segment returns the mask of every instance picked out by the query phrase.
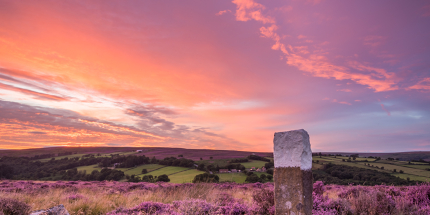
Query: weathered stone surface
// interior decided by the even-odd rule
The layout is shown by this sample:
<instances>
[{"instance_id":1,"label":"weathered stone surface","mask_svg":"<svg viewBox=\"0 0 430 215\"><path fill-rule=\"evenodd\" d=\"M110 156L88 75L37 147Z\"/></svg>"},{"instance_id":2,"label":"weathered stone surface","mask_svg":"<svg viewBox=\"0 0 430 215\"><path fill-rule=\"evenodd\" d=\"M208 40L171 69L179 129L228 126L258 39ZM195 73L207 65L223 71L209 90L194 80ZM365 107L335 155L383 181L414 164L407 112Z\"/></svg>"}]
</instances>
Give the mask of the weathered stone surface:
<instances>
[{"instance_id":1,"label":"weathered stone surface","mask_svg":"<svg viewBox=\"0 0 430 215\"><path fill-rule=\"evenodd\" d=\"M305 130L301 129L297 130L282 132L276 132L274 135L274 163L275 167L300 167L301 170L310 170L312 167L312 155L308 133Z\"/></svg>"},{"instance_id":2,"label":"weathered stone surface","mask_svg":"<svg viewBox=\"0 0 430 215\"><path fill-rule=\"evenodd\" d=\"M284 132L277 132L274 136L274 159L275 169L274 173L275 191L275 214L280 215L280 214L297 215L301 214L310 215L312 214L312 191L313 187L312 180L312 155L308 133L304 129Z\"/></svg>"},{"instance_id":3,"label":"weathered stone surface","mask_svg":"<svg viewBox=\"0 0 430 215\"><path fill-rule=\"evenodd\" d=\"M32 212L30 215L69 215L69 214L65 207L61 204L62 205L55 206L51 208L44 210L40 210Z\"/></svg>"},{"instance_id":4,"label":"weathered stone surface","mask_svg":"<svg viewBox=\"0 0 430 215\"><path fill-rule=\"evenodd\" d=\"M302 170L298 167L279 167L275 169L274 173L275 189L275 206L276 214L289 214L293 215L304 214L308 215L312 214L312 170Z\"/></svg>"}]
</instances>

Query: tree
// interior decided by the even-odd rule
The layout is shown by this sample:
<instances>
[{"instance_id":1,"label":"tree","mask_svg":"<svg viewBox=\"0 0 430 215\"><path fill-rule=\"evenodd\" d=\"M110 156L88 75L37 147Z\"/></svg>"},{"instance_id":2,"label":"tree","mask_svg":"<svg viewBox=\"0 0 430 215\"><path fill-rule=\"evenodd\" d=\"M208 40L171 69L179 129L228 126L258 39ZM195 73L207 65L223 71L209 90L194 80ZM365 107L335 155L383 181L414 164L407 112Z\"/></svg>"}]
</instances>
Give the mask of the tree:
<instances>
[{"instance_id":1,"label":"tree","mask_svg":"<svg viewBox=\"0 0 430 215\"><path fill-rule=\"evenodd\" d=\"M134 175L132 175L128 178L128 182L140 182L140 177L133 174Z\"/></svg>"},{"instance_id":2,"label":"tree","mask_svg":"<svg viewBox=\"0 0 430 215\"><path fill-rule=\"evenodd\" d=\"M267 176L265 174L261 174L263 175L260 175L260 179L265 180L266 180Z\"/></svg>"},{"instance_id":3,"label":"tree","mask_svg":"<svg viewBox=\"0 0 430 215\"><path fill-rule=\"evenodd\" d=\"M203 160L202 156L201 158L200 156L200 160Z\"/></svg>"},{"instance_id":4,"label":"tree","mask_svg":"<svg viewBox=\"0 0 430 215\"><path fill-rule=\"evenodd\" d=\"M0 167L0 179L4 178L7 179L11 179L13 177L14 171L13 167L10 166L5 164L1 164Z\"/></svg>"},{"instance_id":5,"label":"tree","mask_svg":"<svg viewBox=\"0 0 430 215\"><path fill-rule=\"evenodd\" d=\"M211 155L210 159L212 160L213 158Z\"/></svg>"},{"instance_id":6,"label":"tree","mask_svg":"<svg viewBox=\"0 0 430 215\"><path fill-rule=\"evenodd\" d=\"M393 172L397 172L396 169L393 169Z\"/></svg>"},{"instance_id":7,"label":"tree","mask_svg":"<svg viewBox=\"0 0 430 215\"><path fill-rule=\"evenodd\" d=\"M169 177L165 174L158 176L156 181L158 182L161 181L166 182L170 182L170 181Z\"/></svg>"},{"instance_id":8,"label":"tree","mask_svg":"<svg viewBox=\"0 0 430 215\"><path fill-rule=\"evenodd\" d=\"M402 170L400 170L399 173L404 173L404 171Z\"/></svg>"},{"instance_id":9,"label":"tree","mask_svg":"<svg viewBox=\"0 0 430 215\"><path fill-rule=\"evenodd\" d=\"M201 163L200 163L197 168L199 170L204 171L205 169L205 164Z\"/></svg>"},{"instance_id":10,"label":"tree","mask_svg":"<svg viewBox=\"0 0 430 215\"><path fill-rule=\"evenodd\" d=\"M158 163L157 159L156 159L154 155L152 159L151 158L151 163L154 164Z\"/></svg>"},{"instance_id":11,"label":"tree","mask_svg":"<svg viewBox=\"0 0 430 215\"><path fill-rule=\"evenodd\" d=\"M141 173L144 174L148 173L147 169L142 169Z\"/></svg>"},{"instance_id":12,"label":"tree","mask_svg":"<svg viewBox=\"0 0 430 215\"><path fill-rule=\"evenodd\" d=\"M262 179L260 178L255 174L253 174L251 171L252 175L251 173L249 176L248 175L245 181L246 182L251 183L262 182Z\"/></svg>"},{"instance_id":13,"label":"tree","mask_svg":"<svg viewBox=\"0 0 430 215\"><path fill-rule=\"evenodd\" d=\"M212 183L219 182L219 176L217 175L205 173L197 175L196 175L193 180L192 182L195 183L205 182L206 183Z\"/></svg>"},{"instance_id":14,"label":"tree","mask_svg":"<svg viewBox=\"0 0 430 215\"><path fill-rule=\"evenodd\" d=\"M155 180L153 176L151 175L146 175L142 177L142 181L145 182L153 182L151 183L155 182Z\"/></svg>"}]
</instances>

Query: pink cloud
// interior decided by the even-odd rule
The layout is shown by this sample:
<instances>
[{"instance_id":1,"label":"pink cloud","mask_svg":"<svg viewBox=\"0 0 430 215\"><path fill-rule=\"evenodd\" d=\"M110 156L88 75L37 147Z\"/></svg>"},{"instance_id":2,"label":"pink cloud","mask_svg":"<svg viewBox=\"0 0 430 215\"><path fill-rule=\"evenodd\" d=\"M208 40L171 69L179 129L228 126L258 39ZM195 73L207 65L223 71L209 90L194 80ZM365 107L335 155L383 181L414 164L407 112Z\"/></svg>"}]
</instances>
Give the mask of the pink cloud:
<instances>
[{"instance_id":1,"label":"pink cloud","mask_svg":"<svg viewBox=\"0 0 430 215\"><path fill-rule=\"evenodd\" d=\"M223 11L219 11L219 12L215 14L218 16L219 16L228 12L231 13L231 10L224 10Z\"/></svg>"},{"instance_id":2,"label":"pink cloud","mask_svg":"<svg viewBox=\"0 0 430 215\"><path fill-rule=\"evenodd\" d=\"M430 78L425 78L423 79L416 84L410 87L409 88L409 89L424 90L430 90Z\"/></svg>"},{"instance_id":3,"label":"pink cloud","mask_svg":"<svg viewBox=\"0 0 430 215\"><path fill-rule=\"evenodd\" d=\"M237 5L236 16L236 20L241 21L255 20L258 21L265 23L273 23L275 22L273 18L268 16L264 16L261 11L265 9L265 7L261 4L257 3L252 0L233 0L233 3Z\"/></svg>"},{"instance_id":4,"label":"pink cloud","mask_svg":"<svg viewBox=\"0 0 430 215\"><path fill-rule=\"evenodd\" d=\"M260 31L263 36L267 38L270 38L276 42L272 47L273 50L281 50L287 59L287 65L294 66L301 70L309 73L316 77L333 78L337 80L351 80L362 85L366 85L377 92L394 90L398 89L397 85L397 80L394 79L394 75L385 71L386 70L365 65L355 61L349 63L350 68L333 64L329 60L326 56L313 54L307 57L302 56L310 53L305 46L295 46L287 45L290 49L291 53L286 50L286 45L281 42L281 39L277 33L278 27L274 18L270 18L270 22L272 25L268 27L261 27ZM233 1L237 6L236 15L236 19L240 21L247 21L253 19L267 24L266 18L269 16L263 16L261 11L266 7L251 0L244 0L242 1ZM385 38L381 36L367 36L364 40L366 43L372 46L376 46L382 43ZM361 71L370 72L370 74L356 73L351 71L352 68ZM303 39L307 37L300 34L297 39ZM253 13L258 10L258 18L254 17ZM304 40L308 43L313 43L313 40ZM318 52L324 53L324 51L320 50Z\"/></svg>"}]
</instances>

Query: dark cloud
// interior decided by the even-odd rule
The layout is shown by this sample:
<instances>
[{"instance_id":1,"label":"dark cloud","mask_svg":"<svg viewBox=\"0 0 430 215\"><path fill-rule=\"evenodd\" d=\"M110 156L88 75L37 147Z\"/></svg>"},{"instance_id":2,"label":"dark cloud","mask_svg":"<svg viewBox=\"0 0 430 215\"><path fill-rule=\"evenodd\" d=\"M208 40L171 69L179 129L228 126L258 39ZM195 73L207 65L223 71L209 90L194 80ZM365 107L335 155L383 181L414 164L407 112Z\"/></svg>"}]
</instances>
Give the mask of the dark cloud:
<instances>
[{"instance_id":1,"label":"dark cloud","mask_svg":"<svg viewBox=\"0 0 430 215\"><path fill-rule=\"evenodd\" d=\"M0 123L9 124L23 124L32 125L36 128L43 125L58 126L66 128L83 129L91 131L98 132L133 136L143 138L152 138L149 132L130 126L118 125L114 123L100 120L91 117L83 116L75 112L67 110L32 106L18 103L0 100ZM147 132L149 135L145 135L138 132ZM111 129L107 128L110 126L114 127Z\"/></svg>"},{"instance_id":2,"label":"dark cloud","mask_svg":"<svg viewBox=\"0 0 430 215\"><path fill-rule=\"evenodd\" d=\"M32 131L27 133L36 134L48 134L46 132Z\"/></svg>"}]
</instances>

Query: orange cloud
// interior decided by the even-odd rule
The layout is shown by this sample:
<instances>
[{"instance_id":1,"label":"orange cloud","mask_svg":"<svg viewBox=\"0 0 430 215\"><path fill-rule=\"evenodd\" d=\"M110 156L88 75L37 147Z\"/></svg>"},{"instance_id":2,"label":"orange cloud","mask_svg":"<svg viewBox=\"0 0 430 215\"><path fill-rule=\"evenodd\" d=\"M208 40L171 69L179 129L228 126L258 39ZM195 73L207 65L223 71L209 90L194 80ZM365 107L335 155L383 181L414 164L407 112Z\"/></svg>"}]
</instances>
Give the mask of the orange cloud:
<instances>
[{"instance_id":1,"label":"orange cloud","mask_svg":"<svg viewBox=\"0 0 430 215\"><path fill-rule=\"evenodd\" d=\"M262 15L262 10L266 9L265 8L262 4L257 3L252 0L233 0L233 3L237 5L236 16L236 20L241 21L247 21L252 19L264 23L273 23L276 21L271 17Z\"/></svg>"},{"instance_id":2,"label":"orange cloud","mask_svg":"<svg viewBox=\"0 0 430 215\"><path fill-rule=\"evenodd\" d=\"M230 12L231 14L231 11L229 10L222 10L224 11L219 11L219 12L215 14L218 16L219 16L225 13Z\"/></svg>"},{"instance_id":3,"label":"orange cloud","mask_svg":"<svg viewBox=\"0 0 430 215\"><path fill-rule=\"evenodd\" d=\"M409 88L409 89L424 90L430 90L430 78L425 78L423 79L416 84L410 87Z\"/></svg>"}]
</instances>

